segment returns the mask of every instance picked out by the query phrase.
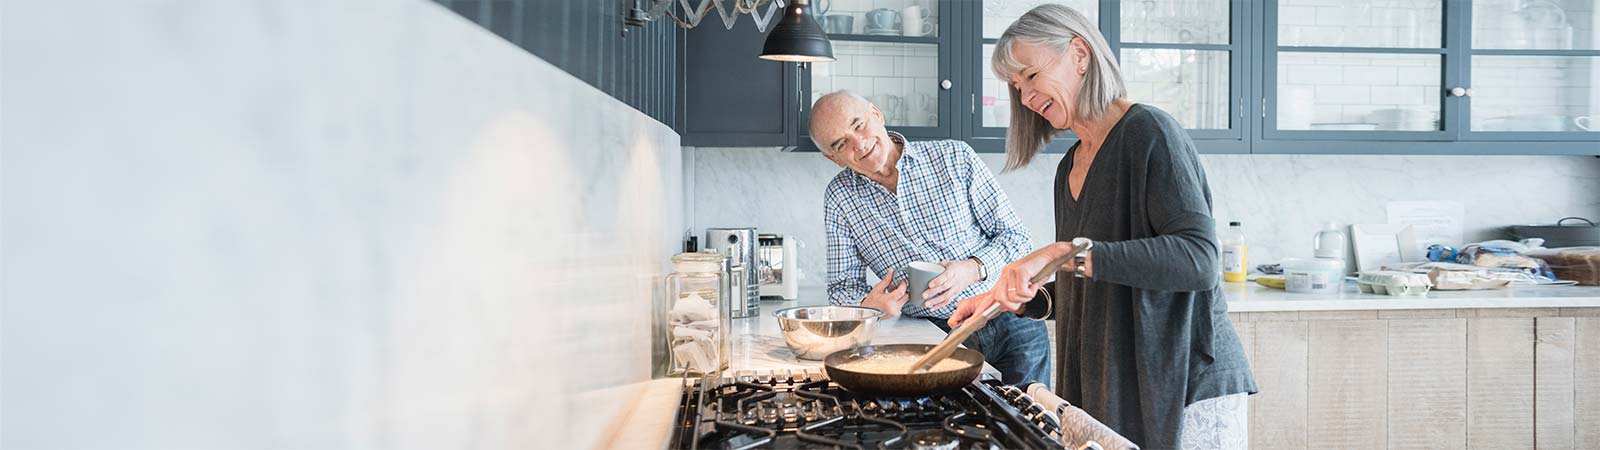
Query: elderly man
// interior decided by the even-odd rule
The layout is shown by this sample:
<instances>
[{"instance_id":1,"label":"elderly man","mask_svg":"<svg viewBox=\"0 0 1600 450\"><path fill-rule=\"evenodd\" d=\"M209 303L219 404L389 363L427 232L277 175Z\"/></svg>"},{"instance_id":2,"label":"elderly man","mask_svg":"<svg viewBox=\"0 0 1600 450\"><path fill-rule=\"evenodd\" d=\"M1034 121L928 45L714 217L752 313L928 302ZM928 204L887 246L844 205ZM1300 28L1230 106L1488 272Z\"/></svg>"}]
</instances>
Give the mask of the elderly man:
<instances>
[{"instance_id":1,"label":"elderly man","mask_svg":"<svg viewBox=\"0 0 1600 450\"><path fill-rule=\"evenodd\" d=\"M967 143L951 140L910 143L902 135L885 130L884 115L875 105L857 95L842 91L822 96L812 108L810 136L826 157L843 168L827 187L824 202L827 239L829 298L833 304L867 306L885 311L889 317L907 316L925 319L948 331L947 319L961 300L988 291L998 270L1030 251L1030 236L991 173ZM1002 373L1004 383L1019 385L1029 382L1051 383L1048 333L1043 323L1004 313L965 341L964 345L984 353L988 362ZM912 261L935 261L946 269L928 284L923 305L909 304L903 269ZM883 280L872 286L866 278L869 268Z\"/></svg>"}]
</instances>

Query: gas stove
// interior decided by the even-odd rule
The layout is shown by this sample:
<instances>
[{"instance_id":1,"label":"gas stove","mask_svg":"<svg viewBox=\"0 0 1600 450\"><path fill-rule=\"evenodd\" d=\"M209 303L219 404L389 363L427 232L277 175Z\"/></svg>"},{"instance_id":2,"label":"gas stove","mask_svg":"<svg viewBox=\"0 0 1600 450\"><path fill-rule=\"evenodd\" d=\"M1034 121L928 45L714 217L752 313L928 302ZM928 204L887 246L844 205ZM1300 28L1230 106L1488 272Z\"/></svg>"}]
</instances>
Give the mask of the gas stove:
<instances>
[{"instance_id":1,"label":"gas stove","mask_svg":"<svg viewBox=\"0 0 1600 450\"><path fill-rule=\"evenodd\" d=\"M956 391L915 398L855 394L828 380L821 369L755 372L743 371L719 378L685 379L684 390L669 447L676 449L763 449L824 448L887 449L1061 449L1057 419L1024 392L986 376Z\"/></svg>"}]
</instances>

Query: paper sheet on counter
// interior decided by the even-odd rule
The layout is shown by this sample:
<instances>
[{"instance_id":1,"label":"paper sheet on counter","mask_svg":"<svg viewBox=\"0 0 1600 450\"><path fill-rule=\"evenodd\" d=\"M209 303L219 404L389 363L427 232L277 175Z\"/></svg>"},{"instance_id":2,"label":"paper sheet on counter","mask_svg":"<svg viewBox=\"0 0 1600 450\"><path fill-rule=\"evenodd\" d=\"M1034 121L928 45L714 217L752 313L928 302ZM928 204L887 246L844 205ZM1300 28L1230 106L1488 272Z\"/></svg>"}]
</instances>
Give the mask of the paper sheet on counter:
<instances>
[{"instance_id":1,"label":"paper sheet on counter","mask_svg":"<svg viewBox=\"0 0 1600 450\"><path fill-rule=\"evenodd\" d=\"M1463 231L1464 207L1462 203L1454 201L1394 201L1386 203L1387 222L1391 224L1411 225L1417 248L1414 255L1426 255L1426 248L1434 243L1458 248L1465 244Z\"/></svg>"}]
</instances>

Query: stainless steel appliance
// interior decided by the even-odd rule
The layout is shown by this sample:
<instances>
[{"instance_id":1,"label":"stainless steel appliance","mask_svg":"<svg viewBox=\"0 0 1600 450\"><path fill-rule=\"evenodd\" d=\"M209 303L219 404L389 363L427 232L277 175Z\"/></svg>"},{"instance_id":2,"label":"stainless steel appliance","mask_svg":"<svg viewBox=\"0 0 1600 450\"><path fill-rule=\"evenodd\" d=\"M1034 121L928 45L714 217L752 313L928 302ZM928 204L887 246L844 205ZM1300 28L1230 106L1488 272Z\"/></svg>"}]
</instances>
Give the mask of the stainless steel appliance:
<instances>
[{"instance_id":1,"label":"stainless steel appliance","mask_svg":"<svg viewBox=\"0 0 1600 450\"><path fill-rule=\"evenodd\" d=\"M733 318L742 318L753 317L759 314L760 298L757 265L757 236L754 228L707 228L704 248L715 250L719 253L730 258L731 269L726 291L729 316Z\"/></svg>"},{"instance_id":2,"label":"stainless steel appliance","mask_svg":"<svg viewBox=\"0 0 1600 450\"><path fill-rule=\"evenodd\" d=\"M976 380L957 390L918 397L893 397L850 392L829 379L819 367L762 372L744 371L719 378L685 378L685 387L668 448L903 448L1062 449L1060 421L1025 392L991 379Z\"/></svg>"},{"instance_id":3,"label":"stainless steel appliance","mask_svg":"<svg viewBox=\"0 0 1600 450\"><path fill-rule=\"evenodd\" d=\"M758 270L759 292L762 298L771 299L793 300L798 298L799 280L803 278L798 262L798 248L804 245L796 237L771 234L762 234L758 236L759 245Z\"/></svg>"}]
</instances>

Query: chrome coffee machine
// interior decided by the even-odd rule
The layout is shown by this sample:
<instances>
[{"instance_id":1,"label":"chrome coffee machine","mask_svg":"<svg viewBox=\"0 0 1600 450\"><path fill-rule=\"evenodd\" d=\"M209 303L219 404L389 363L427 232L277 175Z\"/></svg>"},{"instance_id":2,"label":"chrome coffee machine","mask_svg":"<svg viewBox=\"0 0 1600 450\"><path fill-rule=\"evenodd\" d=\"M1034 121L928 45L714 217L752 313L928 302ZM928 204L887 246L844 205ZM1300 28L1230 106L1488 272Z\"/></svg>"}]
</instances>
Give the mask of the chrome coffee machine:
<instances>
[{"instance_id":1,"label":"chrome coffee machine","mask_svg":"<svg viewBox=\"0 0 1600 450\"><path fill-rule=\"evenodd\" d=\"M733 318L753 317L759 314L760 296L757 263L757 236L754 228L707 228L704 242L705 248L713 250L729 258L731 267L726 278L728 285L726 289L728 300L729 316Z\"/></svg>"}]
</instances>

